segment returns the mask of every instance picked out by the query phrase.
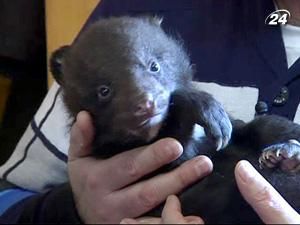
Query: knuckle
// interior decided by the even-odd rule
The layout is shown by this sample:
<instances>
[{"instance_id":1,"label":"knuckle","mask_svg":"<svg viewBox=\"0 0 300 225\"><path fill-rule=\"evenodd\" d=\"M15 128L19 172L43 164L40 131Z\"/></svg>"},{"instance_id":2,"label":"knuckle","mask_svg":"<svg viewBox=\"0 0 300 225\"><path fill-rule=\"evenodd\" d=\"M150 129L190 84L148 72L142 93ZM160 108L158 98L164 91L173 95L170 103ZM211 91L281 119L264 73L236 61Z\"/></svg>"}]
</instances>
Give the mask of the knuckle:
<instances>
[{"instance_id":1,"label":"knuckle","mask_svg":"<svg viewBox=\"0 0 300 225\"><path fill-rule=\"evenodd\" d=\"M159 204L160 203L159 198L159 192L156 187L152 185L149 185L143 188L142 188L138 196L139 201L141 206L146 209L148 210L153 208Z\"/></svg>"},{"instance_id":2,"label":"knuckle","mask_svg":"<svg viewBox=\"0 0 300 225\"><path fill-rule=\"evenodd\" d=\"M256 193L255 198L255 202L259 205L270 208L275 208L277 204L276 201L273 196L270 187L266 186L261 190Z\"/></svg>"},{"instance_id":3,"label":"knuckle","mask_svg":"<svg viewBox=\"0 0 300 225\"><path fill-rule=\"evenodd\" d=\"M159 164L164 163L162 162L166 159L164 159L168 153L168 149L164 146L164 142L159 145L155 145L153 146L151 154L152 154L152 157L155 163ZM164 151L164 148L166 148L166 151Z\"/></svg>"},{"instance_id":4,"label":"knuckle","mask_svg":"<svg viewBox=\"0 0 300 225\"><path fill-rule=\"evenodd\" d=\"M180 187L184 187L191 183L192 178L197 177L197 173L195 168L191 168L188 172L184 169L176 171L178 172L174 175L176 176L176 180L177 180L180 186Z\"/></svg>"},{"instance_id":5,"label":"knuckle","mask_svg":"<svg viewBox=\"0 0 300 225\"><path fill-rule=\"evenodd\" d=\"M213 167L211 160L207 157L203 156L199 156L186 164L186 165L179 168L175 171L174 172L176 181L178 182L181 188L183 188L191 184L201 178L202 178L207 175L212 171Z\"/></svg>"},{"instance_id":6,"label":"knuckle","mask_svg":"<svg viewBox=\"0 0 300 225\"><path fill-rule=\"evenodd\" d=\"M97 190L99 187L100 183L99 180L100 182L99 176L95 175L97 174L91 173L87 175L86 180L87 187L89 191Z\"/></svg>"},{"instance_id":7,"label":"knuckle","mask_svg":"<svg viewBox=\"0 0 300 225\"><path fill-rule=\"evenodd\" d=\"M140 171L139 171L137 163L134 157L127 157L127 159L122 161L122 162L119 168L121 169L123 174L124 173L128 175L129 177L134 178L138 178L140 175Z\"/></svg>"}]
</instances>

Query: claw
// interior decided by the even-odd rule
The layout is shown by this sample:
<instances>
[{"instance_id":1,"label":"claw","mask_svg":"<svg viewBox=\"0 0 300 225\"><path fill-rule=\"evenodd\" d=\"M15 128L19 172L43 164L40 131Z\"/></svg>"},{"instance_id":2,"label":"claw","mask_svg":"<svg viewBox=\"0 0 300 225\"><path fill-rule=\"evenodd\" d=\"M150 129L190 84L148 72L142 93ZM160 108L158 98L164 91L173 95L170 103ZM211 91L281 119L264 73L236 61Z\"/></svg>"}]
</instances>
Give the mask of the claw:
<instances>
[{"instance_id":1,"label":"claw","mask_svg":"<svg viewBox=\"0 0 300 225\"><path fill-rule=\"evenodd\" d=\"M268 148L264 150L264 151L261 155L259 159L260 170L261 169L263 169L267 167L267 168L271 168L275 167L275 164L272 159L273 157L277 157L278 158L280 154L280 149L277 149L275 153L273 149L272 151L271 148Z\"/></svg>"},{"instance_id":2,"label":"claw","mask_svg":"<svg viewBox=\"0 0 300 225\"><path fill-rule=\"evenodd\" d=\"M292 173L294 173L300 170L300 157L298 157L297 159L298 154L300 156L300 143L296 140L292 139L287 142L274 145L268 147L264 149L259 159L259 164L261 169L265 167L270 168L279 167L284 171ZM293 166L289 166L285 168L285 164L289 163L297 163L296 168L290 168ZM297 160L299 161L294 161L292 160Z\"/></svg>"},{"instance_id":3,"label":"claw","mask_svg":"<svg viewBox=\"0 0 300 225\"><path fill-rule=\"evenodd\" d=\"M217 147L216 151L220 151L221 150L223 146L222 145L223 141L222 143L222 139L218 139L218 141L216 143Z\"/></svg>"},{"instance_id":4,"label":"claw","mask_svg":"<svg viewBox=\"0 0 300 225\"><path fill-rule=\"evenodd\" d=\"M268 160L269 159L270 151L267 151L265 154L265 159Z\"/></svg>"},{"instance_id":5,"label":"claw","mask_svg":"<svg viewBox=\"0 0 300 225\"><path fill-rule=\"evenodd\" d=\"M277 149L275 154L277 158L280 156L281 149Z\"/></svg>"},{"instance_id":6,"label":"claw","mask_svg":"<svg viewBox=\"0 0 300 225\"><path fill-rule=\"evenodd\" d=\"M263 162L262 161L262 157L259 157L259 161L258 159L259 163L260 167Z\"/></svg>"},{"instance_id":7,"label":"claw","mask_svg":"<svg viewBox=\"0 0 300 225\"><path fill-rule=\"evenodd\" d=\"M228 145L230 138L229 136L228 138L224 138L223 143L223 144L222 148L226 147Z\"/></svg>"},{"instance_id":8,"label":"claw","mask_svg":"<svg viewBox=\"0 0 300 225\"><path fill-rule=\"evenodd\" d=\"M264 160L267 160L269 157L269 151L267 151L262 154L264 155L262 155Z\"/></svg>"}]
</instances>

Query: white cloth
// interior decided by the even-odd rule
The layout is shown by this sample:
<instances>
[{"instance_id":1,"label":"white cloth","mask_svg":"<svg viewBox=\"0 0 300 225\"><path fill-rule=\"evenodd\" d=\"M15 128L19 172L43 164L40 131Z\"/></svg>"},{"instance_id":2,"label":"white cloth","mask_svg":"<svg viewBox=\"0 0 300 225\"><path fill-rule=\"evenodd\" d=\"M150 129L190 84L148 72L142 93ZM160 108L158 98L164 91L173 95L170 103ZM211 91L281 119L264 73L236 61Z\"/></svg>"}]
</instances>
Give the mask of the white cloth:
<instances>
[{"instance_id":1,"label":"white cloth","mask_svg":"<svg viewBox=\"0 0 300 225\"><path fill-rule=\"evenodd\" d=\"M17 185L24 188L35 191L45 191L54 186L63 183L67 181L67 169L66 165L69 142L69 119L62 101L58 85L54 83L30 124L29 125L16 147L12 155L6 163L0 167L0 176Z\"/></svg>"},{"instance_id":2,"label":"white cloth","mask_svg":"<svg viewBox=\"0 0 300 225\"><path fill-rule=\"evenodd\" d=\"M291 25L290 24L286 24L281 26L283 42L284 42L285 49L287 58L288 68L300 57L300 27Z\"/></svg>"}]
</instances>

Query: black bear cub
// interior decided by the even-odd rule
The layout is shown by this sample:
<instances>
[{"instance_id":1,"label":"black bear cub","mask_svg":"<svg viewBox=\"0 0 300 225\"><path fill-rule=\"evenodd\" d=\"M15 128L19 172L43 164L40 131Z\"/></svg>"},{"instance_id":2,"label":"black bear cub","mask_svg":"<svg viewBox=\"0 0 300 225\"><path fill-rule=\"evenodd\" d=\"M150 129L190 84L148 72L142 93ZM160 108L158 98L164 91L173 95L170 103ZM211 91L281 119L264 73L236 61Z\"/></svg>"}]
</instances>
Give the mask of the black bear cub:
<instances>
[{"instance_id":1,"label":"black bear cub","mask_svg":"<svg viewBox=\"0 0 300 225\"><path fill-rule=\"evenodd\" d=\"M138 146L146 145L164 137L173 137L183 145L184 153L180 158L158 172L164 172L197 155L206 154L214 161L214 172L202 181L185 190L180 196L184 213L200 215L206 223L250 223L261 222L239 193L234 180L233 168L240 159L247 159L265 176L297 210L300 206L300 198L295 196L300 192L299 177L296 172L299 168L300 136L300 126L284 118L276 116L261 116L247 124L229 117L220 104L209 94L194 87L192 81L193 67L182 43L164 32L161 26L162 19L155 17L120 17L100 20L86 29L71 46L64 46L53 53L51 60L51 69L55 78L61 86L66 107L73 118L82 110L86 110L92 115L96 133L93 147L95 156L106 158ZM194 134L196 123L204 128L205 136L197 139ZM159 209L149 212L149 215L159 215Z\"/></svg>"}]
</instances>

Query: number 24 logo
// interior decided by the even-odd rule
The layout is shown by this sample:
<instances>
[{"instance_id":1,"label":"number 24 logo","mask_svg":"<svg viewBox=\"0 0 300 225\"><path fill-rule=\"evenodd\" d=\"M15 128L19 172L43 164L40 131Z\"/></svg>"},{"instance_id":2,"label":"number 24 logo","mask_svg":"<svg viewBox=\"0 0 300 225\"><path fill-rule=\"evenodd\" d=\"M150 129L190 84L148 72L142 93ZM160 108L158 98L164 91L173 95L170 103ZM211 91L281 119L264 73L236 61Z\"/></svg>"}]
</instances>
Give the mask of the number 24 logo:
<instances>
[{"instance_id":1,"label":"number 24 logo","mask_svg":"<svg viewBox=\"0 0 300 225\"><path fill-rule=\"evenodd\" d=\"M277 10L268 15L268 16L265 21L265 24L273 26L280 25L285 25L288 21L291 15L289 11L284 9L280 9L278 10Z\"/></svg>"}]
</instances>

